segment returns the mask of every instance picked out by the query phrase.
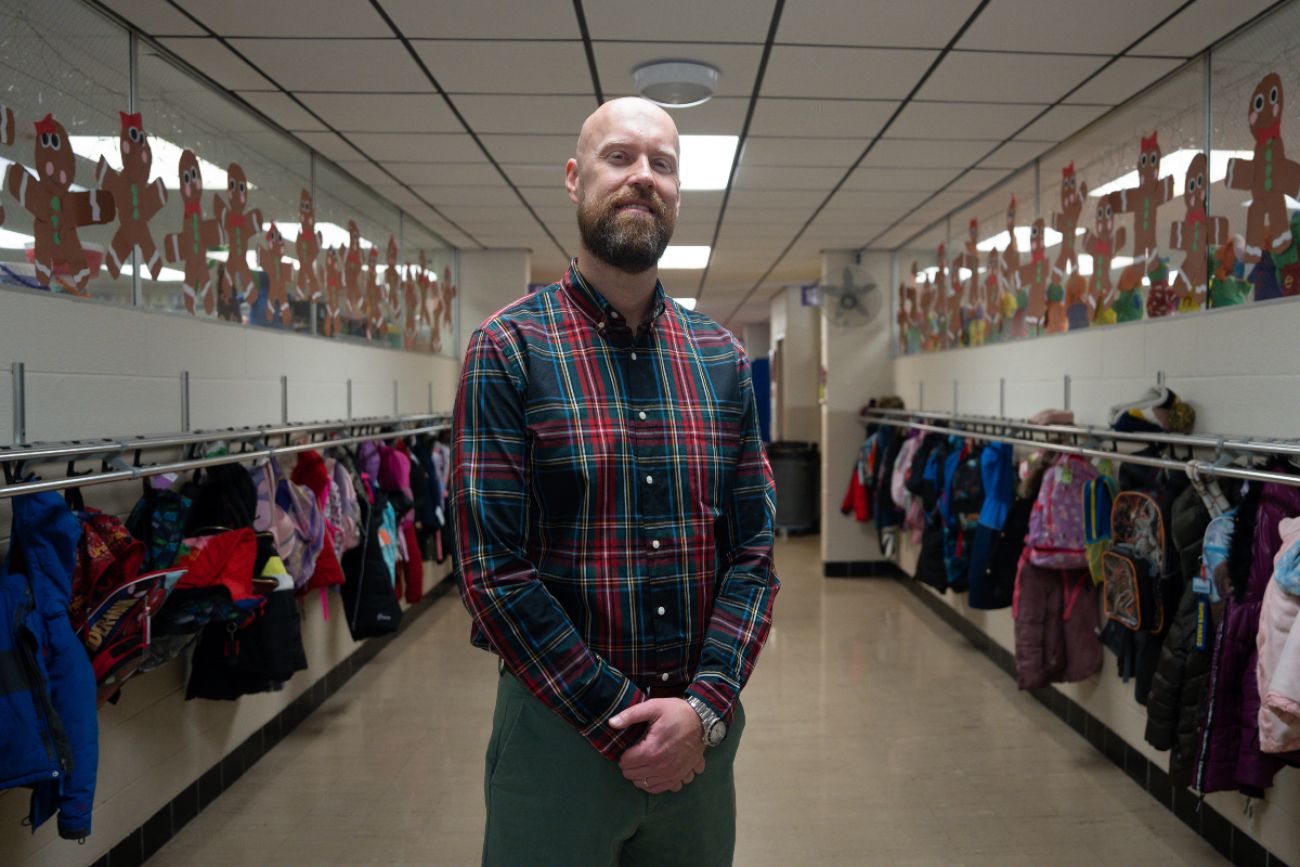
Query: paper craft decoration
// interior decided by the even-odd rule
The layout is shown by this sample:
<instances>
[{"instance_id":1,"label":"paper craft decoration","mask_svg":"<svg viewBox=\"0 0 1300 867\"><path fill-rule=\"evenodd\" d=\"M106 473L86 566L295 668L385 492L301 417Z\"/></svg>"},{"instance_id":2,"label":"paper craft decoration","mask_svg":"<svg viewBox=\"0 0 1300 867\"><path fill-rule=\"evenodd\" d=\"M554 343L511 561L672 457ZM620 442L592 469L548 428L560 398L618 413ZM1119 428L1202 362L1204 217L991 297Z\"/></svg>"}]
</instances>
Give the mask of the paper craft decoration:
<instances>
[{"instance_id":1,"label":"paper craft decoration","mask_svg":"<svg viewBox=\"0 0 1300 867\"><path fill-rule=\"evenodd\" d=\"M1001 252L991 248L986 255L985 276L982 287L977 291L979 300L974 319L969 329L969 341L972 346L984 345L987 341L1000 339L1001 332L1003 301L1005 291L1002 276L1002 261Z\"/></svg>"},{"instance_id":2,"label":"paper craft decoration","mask_svg":"<svg viewBox=\"0 0 1300 867\"><path fill-rule=\"evenodd\" d=\"M939 325L935 307L936 295L934 284L928 274L918 274L918 293L921 316L921 327L922 351L931 352L938 349Z\"/></svg>"},{"instance_id":3,"label":"paper craft decoration","mask_svg":"<svg viewBox=\"0 0 1300 867\"><path fill-rule=\"evenodd\" d=\"M299 234L295 242L296 254L299 262L296 286L297 299L304 301L319 301L322 296L321 278L319 272L318 256L324 243L320 232L316 230L314 204L311 194L304 188L300 194L299 212L300 220Z\"/></svg>"},{"instance_id":4,"label":"paper craft decoration","mask_svg":"<svg viewBox=\"0 0 1300 867\"><path fill-rule=\"evenodd\" d=\"M444 269L441 289L442 293L442 315L444 325L449 328L452 326L452 303L457 294L457 287L452 283L450 266L445 266Z\"/></svg>"},{"instance_id":5,"label":"paper craft decoration","mask_svg":"<svg viewBox=\"0 0 1300 867\"><path fill-rule=\"evenodd\" d=\"M214 312L215 304L211 276L207 266L207 254L210 249L226 245L225 232L216 218L205 218L202 213L202 180L197 156L187 148L181 155L178 165L183 212L180 232L165 236L164 253L168 263L183 263L184 269L183 293L186 309L193 315L196 311L196 304L200 297L205 311L209 315Z\"/></svg>"},{"instance_id":6,"label":"paper craft decoration","mask_svg":"<svg viewBox=\"0 0 1300 867\"><path fill-rule=\"evenodd\" d=\"M405 348L409 349L414 348L420 314L418 308L419 302L417 286L412 265L408 260L405 267L402 283L404 291L404 309L405 317L403 334Z\"/></svg>"},{"instance_id":7,"label":"paper craft decoration","mask_svg":"<svg viewBox=\"0 0 1300 867\"><path fill-rule=\"evenodd\" d=\"M913 261L911 265L911 279L907 286L907 308L909 312L907 343L909 353L916 353L921 351L923 346L924 317L920 306L920 296L921 280L918 263Z\"/></svg>"},{"instance_id":8,"label":"paper craft decoration","mask_svg":"<svg viewBox=\"0 0 1300 867\"><path fill-rule=\"evenodd\" d=\"M1076 245L1080 218L1088 190L1086 182L1076 177L1073 162L1062 169L1062 179L1060 189L1060 211L1052 214L1051 227L1063 236L1053 268L1052 285L1063 288L1065 316L1062 321L1049 316L1047 331L1073 330L1087 327L1091 319L1091 311L1088 303L1087 282L1079 272ZM1049 285L1049 296L1055 292Z\"/></svg>"},{"instance_id":9,"label":"paper craft decoration","mask_svg":"<svg viewBox=\"0 0 1300 867\"><path fill-rule=\"evenodd\" d=\"M427 257L425 251L420 250L418 254L418 267L415 278L419 299L417 330L425 327L430 324L431 317L430 312L429 295L430 283L427 266Z\"/></svg>"},{"instance_id":10,"label":"paper craft decoration","mask_svg":"<svg viewBox=\"0 0 1300 867\"><path fill-rule=\"evenodd\" d=\"M1006 214L1006 230L1009 237L1007 245L1002 254L1000 267L1003 296L1002 301L1002 331L1004 336L1016 338L1025 336L1025 312L1028 302L1027 290L1021 286L1020 279L1021 262L1015 230L1017 202L1014 194L1010 200Z\"/></svg>"},{"instance_id":11,"label":"paper craft decoration","mask_svg":"<svg viewBox=\"0 0 1300 867\"><path fill-rule=\"evenodd\" d=\"M112 169L105 158L101 156L96 171L96 185L113 199L119 223L105 258L109 274L116 279L136 247L140 250L141 259L156 281L163 267L163 259L156 247L148 223L167 201L168 194L161 177L149 181L152 164L152 153L140 114L119 113L121 126L118 146L123 166L120 171Z\"/></svg>"},{"instance_id":12,"label":"paper craft decoration","mask_svg":"<svg viewBox=\"0 0 1300 867\"><path fill-rule=\"evenodd\" d=\"M98 267L83 248L77 233L79 227L110 222L116 214L112 198L98 191L69 192L75 178L76 161L65 128L48 114L36 123L35 160L38 174L34 177L18 163L11 163L6 171L5 186L10 195L33 216L34 244L32 259L40 285L47 287L53 282L66 291L84 297L86 285Z\"/></svg>"},{"instance_id":13,"label":"paper craft decoration","mask_svg":"<svg viewBox=\"0 0 1300 867\"><path fill-rule=\"evenodd\" d=\"M1118 322L1141 318L1142 306L1137 294L1143 278L1157 266L1159 249L1156 234L1158 209L1173 198L1173 180L1171 176L1160 179L1159 170L1162 153L1155 133L1141 139L1137 170L1139 178L1138 186L1114 192L1114 212L1133 215L1133 262L1121 272L1118 287L1120 294L1116 307Z\"/></svg>"},{"instance_id":14,"label":"paper craft decoration","mask_svg":"<svg viewBox=\"0 0 1300 867\"><path fill-rule=\"evenodd\" d=\"M1171 227L1170 247L1185 252L1174 287L1175 294L1178 298L1179 310L1183 312L1200 309L1206 305L1208 289L1208 268L1212 248L1227 241L1229 237L1228 219L1224 217L1207 217L1205 210L1208 177L1206 155L1198 152L1193 158L1187 170L1184 195L1186 214L1183 220L1174 223Z\"/></svg>"},{"instance_id":15,"label":"paper craft decoration","mask_svg":"<svg viewBox=\"0 0 1300 867\"><path fill-rule=\"evenodd\" d=\"M1249 160L1233 158L1228 161L1225 183L1229 188L1250 191L1251 201L1247 211L1246 246L1243 261L1258 262L1263 251L1270 251L1275 257L1290 246L1292 239L1285 198L1300 195L1300 165L1286 158L1280 131L1284 102L1281 78L1275 73L1269 73L1256 87L1248 105L1248 122L1255 141L1253 158Z\"/></svg>"},{"instance_id":16,"label":"paper craft decoration","mask_svg":"<svg viewBox=\"0 0 1300 867\"><path fill-rule=\"evenodd\" d=\"M262 224L262 215L259 209L246 210L248 199L248 182L242 166L232 162L227 169L229 205L217 192L213 197L215 217L223 228L228 242L228 255L224 270L234 290L246 297L256 292L255 278L248 265L247 254L250 240L256 236Z\"/></svg>"},{"instance_id":17,"label":"paper craft decoration","mask_svg":"<svg viewBox=\"0 0 1300 867\"><path fill-rule=\"evenodd\" d=\"M263 239L263 245L258 248L258 260L261 270L267 275L268 297L265 309L265 317L268 322L272 322L278 314L283 325L291 325L292 315L288 292L294 277L292 264L283 261L284 251L283 237L273 221L268 228ZM250 305L256 300L256 293L247 300Z\"/></svg>"},{"instance_id":18,"label":"paper craft decoration","mask_svg":"<svg viewBox=\"0 0 1300 867\"><path fill-rule=\"evenodd\" d=\"M910 321L910 316L908 306L908 294L906 281L900 281L898 288L898 304L896 318L896 322L898 330L898 348L900 354L908 354L907 334Z\"/></svg>"},{"instance_id":19,"label":"paper craft decoration","mask_svg":"<svg viewBox=\"0 0 1300 867\"><path fill-rule=\"evenodd\" d=\"M348 246L343 257L343 278L344 294L343 317L350 321L364 321L364 314L362 309L363 291L361 279L362 267L362 259L359 229L355 221L349 220L347 225L349 236Z\"/></svg>"},{"instance_id":20,"label":"paper craft decoration","mask_svg":"<svg viewBox=\"0 0 1300 867\"><path fill-rule=\"evenodd\" d=\"M338 332L342 291L342 274L340 266L341 259L345 254L345 249L341 246L337 248L326 247L325 270L324 316L321 328L321 336L334 337Z\"/></svg>"},{"instance_id":21,"label":"paper craft decoration","mask_svg":"<svg viewBox=\"0 0 1300 867\"><path fill-rule=\"evenodd\" d=\"M383 311L384 295L379 283L377 265L378 249L372 245L368 252L368 262L363 313L367 337L373 341L386 337L385 317Z\"/></svg>"},{"instance_id":22,"label":"paper craft decoration","mask_svg":"<svg viewBox=\"0 0 1300 867\"><path fill-rule=\"evenodd\" d=\"M936 272L931 286L934 295L935 335L935 346L939 349L947 349L954 345L950 339L950 297L945 244L939 244L936 256ZM959 313L957 319L959 325Z\"/></svg>"},{"instance_id":23,"label":"paper craft decoration","mask_svg":"<svg viewBox=\"0 0 1300 867\"><path fill-rule=\"evenodd\" d=\"M384 281L386 289L386 305L385 316L387 321L399 329L401 325L402 297L401 277L398 265L399 250L394 237L390 235L386 251L386 269L384 275Z\"/></svg>"},{"instance_id":24,"label":"paper craft decoration","mask_svg":"<svg viewBox=\"0 0 1300 867\"><path fill-rule=\"evenodd\" d=\"M224 321L243 323L244 321L240 303L242 299L256 294L255 282L251 291L242 296L236 292L232 281L224 263L218 263L214 273L217 300L216 311L217 318Z\"/></svg>"},{"instance_id":25,"label":"paper craft decoration","mask_svg":"<svg viewBox=\"0 0 1300 867\"><path fill-rule=\"evenodd\" d=\"M970 333L970 324L973 320L976 307L977 279L979 270L977 245L978 237L978 221L972 218L968 227L968 236L964 244L963 251L951 261L950 280L953 296L953 305L950 310L955 309L957 318L957 342L953 345L969 345ZM966 276L962 276L963 269L968 272ZM950 311L950 331L952 326Z\"/></svg>"},{"instance_id":26,"label":"paper craft decoration","mask_svg":"<svg viewBox=\"0 0 1300 867\"><path fill-rule=\"evenodd\" d=\"M0 145L7 146L13 144L15 119L11 109L0 103ZM0 201L0 225L4 225L5 219L4 203Z\"/></svg>"},{"instance_id":27,"label":"paper craft decoration","mask_svg":"<svg viewBox=\"0 0 1300 867\"><path fill-rule=\"evenodd\" d=\"M1051 267L1045 252L1045 221L1038 217L1030 227L1030 261L1021 266L1017 274L1019 288L1017 295L1017 322L1013 330L1020 336L1039 334L1046 324L1048 305L1048 287L1051 276ZM1056 301L1063 319L1063 295Z\"/></svg>"},{"instance_id":28,"label":"paper craft decoration","mask_svg":"<svg viewBox=\"0 0 1300 867\"><path fill-rule=\"evenodd\" d=\"M1093 325L1113 325L1117 320L1114 308L1116 294L1110 278L1111 264L1116 250L1125 246L1126 232L1124 227L1116 228L1114 224L1115 211L1113 197L1108 195L1101 198L1096 209L1095 228L1084 235L1084 249L1093 259L1092 273L1089 288L1092 299L1090 305L1094 310Z\"/></svg>"}]
</instances>

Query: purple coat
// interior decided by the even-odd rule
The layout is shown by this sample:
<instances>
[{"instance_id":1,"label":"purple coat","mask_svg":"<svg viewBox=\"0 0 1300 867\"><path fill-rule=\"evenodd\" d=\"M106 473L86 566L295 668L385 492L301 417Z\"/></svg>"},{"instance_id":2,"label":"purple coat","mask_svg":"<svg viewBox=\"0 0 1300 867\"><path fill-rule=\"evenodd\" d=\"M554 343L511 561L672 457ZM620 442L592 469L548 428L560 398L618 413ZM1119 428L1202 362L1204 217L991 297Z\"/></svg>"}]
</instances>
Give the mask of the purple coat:
<instances>
[{"instance_id":1,"label":"purple coat","mask_svg":"<svg viewBox=\"0 0 1300 867\"><path fill-rule=\"evenodd\" d=\"M1232 789L1260 798L1284 763L1276 756L1261 752L1258 727L1260 696L1256 677L1258 628L1263 595L1272 575L1274 558L1282 543L1277 526L1282 518L1300 515L1300 488L1265 483L1254 523L1248 584L1243 600L1230 594L1219 629L1211 671L1207 715L1201 726L1195 788L1205 793Z\"/></svg>"}]
</instances>

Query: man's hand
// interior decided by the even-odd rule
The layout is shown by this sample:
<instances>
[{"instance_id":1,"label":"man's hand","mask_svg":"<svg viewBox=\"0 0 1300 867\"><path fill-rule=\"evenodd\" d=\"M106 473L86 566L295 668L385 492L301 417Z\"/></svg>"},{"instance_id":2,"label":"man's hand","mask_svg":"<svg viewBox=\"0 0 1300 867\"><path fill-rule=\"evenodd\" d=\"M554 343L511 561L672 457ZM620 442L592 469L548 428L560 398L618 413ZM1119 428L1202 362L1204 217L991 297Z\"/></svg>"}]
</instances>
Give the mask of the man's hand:
<instances>
[{"instance_id":1,"label":"man's hand","mask_svg":"<svg viewBox=\"0 0 1300 867\"><path fill-rule=\"evenodd\" d=\"M624 777L646 792L653 794L679 791L705 769L704 750L699 715L682 698L652 699L636 705L610 719L610 725L619 730L641 723L647 723L647 730L642 739L625 751L619 762Z\"/></svg>"}]
</instances>

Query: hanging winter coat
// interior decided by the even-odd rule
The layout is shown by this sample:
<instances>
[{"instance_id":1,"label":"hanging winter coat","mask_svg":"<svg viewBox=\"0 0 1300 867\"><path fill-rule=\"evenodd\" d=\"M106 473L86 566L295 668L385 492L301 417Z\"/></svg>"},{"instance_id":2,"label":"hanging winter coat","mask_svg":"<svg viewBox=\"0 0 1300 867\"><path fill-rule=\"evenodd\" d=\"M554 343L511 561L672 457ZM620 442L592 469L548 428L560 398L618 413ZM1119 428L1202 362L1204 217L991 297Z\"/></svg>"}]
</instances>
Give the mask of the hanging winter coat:
<instances>
[{"instance_id":1,"label":"hanging winter coat","mask_svg":"<svg viewBox=\"0 0 1300 867\"><path fill-rule=\"evenodd\" d=\"M34 831L56 813L59 835L67 840L89 837L98 759L98 736L95 676L85 651L68 621L72 573L80 530L75 518L59 495L49 492L14 497L9 556L0 567L0 679L6 687L0 694L0 788L32 787L29 820Z\"/></svg>"},{"instance_id":2,"label":"hanging winter coat","mask_svg":"<svg viewBox=\"0 0 1300 867\"><path fill-rule=\"evenodd\" d=\"M400 606L394 594L395 578L393 569L395 561L395 543L384 537L395 534L396 526L392 508L383 492L372 490L373 502L362 500L360 504L363 516L362 544L346 553L341 562L347 580L341 590L346 618L352 637L356 640L388 634L398 629L402 614Z\"/></svg>"},{"instance_id":3,"label":"hanging winter coat","mask_svg":"<svg viewBox=\"0 0 1300 867\"><path fill-rule=\"evenodd\" d=\"M1278 529L1283 518L1300 515L1300 488L1265 483L1247 494L1240 509L1229 560L1234 585L1216 634L1206 718L1199 739L1195 787L1204 793L1234 789L1253 797L1261 797L1283 763L1279 757L1261 752L1259 737L1260 690L1255 676L1258 652L1256 645L1263 596L1274 571L1274 557L1283 544Z\"/></svg>"},{"instance_id":4,"label":"hanging winter coat","mask_svg":"<svg viewBox=\"0 0 1300 867\"><path fill-rule=\"evenodd\" d=\"M968 604L973 608L986 610L1004 608L1011 604L1015 573L1027 528L1028 516L1033 503L1026 501L1017 513L1014 508L1015 469L1012 445L1005 443L989 443L979 455L983 497L977 525L971 538L968 579L969 591Z\"/></svg>"},{"instance_id":5,"label":"hanging winter coat","mask_svg":"<svg viewBox=\"0 0 1300 867\"><path fill-rule=\"evenodd\" d=\"M1286 753L1300 750L1300 517L1282 520L1279 530L1284 543L1276 558L1273 579L1268 585L1262 602L1258 638L1259 658L1256 672L1261 702L1259 725L1261 749L1267 753Z\"/></svg>"},{"instance_id":6,"label":"hanging winter coat","mask_svg":"<svg viewBox=\"0 0 1300 867\"><path fill-rule=\"evenodd\" d=\"M1015 625L1015 649L1018 687L1029 691L1056 682L1074 682L1086 679L1100 671L1102 664L1102 649L1097 637L1098 618L1096 590L1086 569L1059 570L1036 566L1026 556L1017 577L1013 610Z\"/></svg>"}]
</instances>

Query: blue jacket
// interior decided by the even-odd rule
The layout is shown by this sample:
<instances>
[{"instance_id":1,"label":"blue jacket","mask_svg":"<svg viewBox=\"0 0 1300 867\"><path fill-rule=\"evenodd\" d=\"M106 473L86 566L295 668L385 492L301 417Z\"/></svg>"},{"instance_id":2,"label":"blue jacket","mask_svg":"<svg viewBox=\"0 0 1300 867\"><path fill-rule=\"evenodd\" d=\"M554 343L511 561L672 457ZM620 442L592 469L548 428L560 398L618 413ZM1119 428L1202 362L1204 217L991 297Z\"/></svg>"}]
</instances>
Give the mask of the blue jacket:
<instances>
[{"instance_id":1,"label":"blue jacket","mask_svg":"<svg viewBox=\"0 0 1300 867\"><path fill-rule=\"evenodd\" d=\"M10 552L0 569L0 728L0 788L32 787L30 821L33 831L57 812L60 837L78 839L89 836L98 757L95 677L86 651L73 632L67 615L80 526L61 498L53 492L14 498Z\"/></svg>"}]
</instances>

